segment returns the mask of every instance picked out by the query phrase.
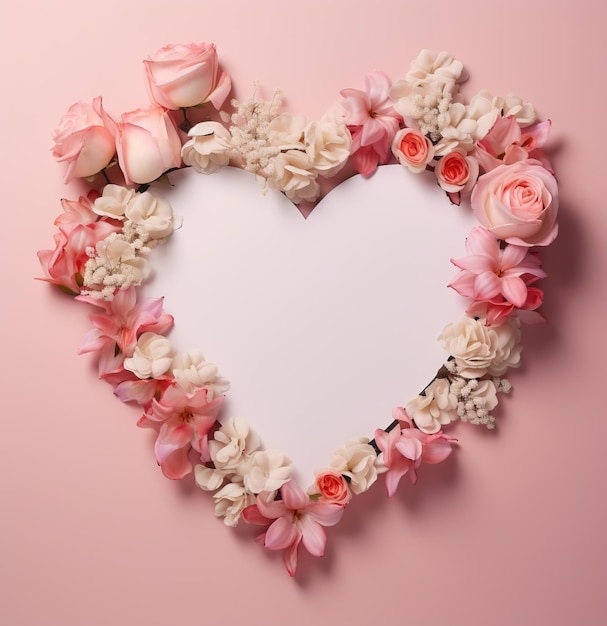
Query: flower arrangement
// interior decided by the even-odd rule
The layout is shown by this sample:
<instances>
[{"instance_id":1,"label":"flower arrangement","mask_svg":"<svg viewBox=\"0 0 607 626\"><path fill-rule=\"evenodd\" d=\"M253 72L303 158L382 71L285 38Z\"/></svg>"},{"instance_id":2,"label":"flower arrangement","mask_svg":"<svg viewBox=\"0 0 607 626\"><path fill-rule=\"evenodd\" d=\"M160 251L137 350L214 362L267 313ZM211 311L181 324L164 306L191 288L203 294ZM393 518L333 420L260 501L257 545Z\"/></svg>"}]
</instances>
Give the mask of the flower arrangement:
<instances>
[{"instance_id":1,"label":"flower arrangement","mask_svg":"<svg viewBox=\"0 0 607 626\"><path fill-rule=\"evenodd\" d=\"M79 353L96 353L100 377L111 384L118 399L141 407L139 426L156 430L154 456L165 477L177 480L193 473L197 486L213 494L216 515L233 527L241 520L265 527L258 539L268 550L282 550L288 574L295 575L300 542L315 557L325 553L325 528L337 524L353 496L367 491L383 473L389 497L394 494L403 475L415 483L422 464L441 462L450 455L457 440L442 429L457 420L494 429L498 394L511 389L504 373L520 364L521 322L539 323L542 292L534 283L545 276L538 251L557 237L558 189L552 168L543 150L551 122L537 121L532 105L515 96L495 97L483 90L466 103L458 88L467 76L461 63L446 52L421 51L402 80L393 82L380 70L365 75L365 89L343 89L342 99L317 122L283 112L278 91L271 100L231 101L232 112L222 110L231 88L231 78L221 69L214 44L167 45L143 62L150 104L114 119L104 111L101 98L71 106L55 131L53 155L66 166L65 183L81 177L93 184L90 192L76 200L62 200L54 248L37 253L48 281L93 308L92 327L80 345ZM200 351L178 352L167 337L174 318L163 310L162 298L139 299L137 289L149 273L149 253L164 242L177 225L169 204L149 190L150 183L164 179L176 168L189 167L208 175L228 164L250 170L266 188L281 190L294 204L317 201L323 179L332 177L348 164L363 176L371 176L378 166L395 161L415 174L433 176L452 204L466 201L479 222L466 239L467 256L450 260L459 270L449 286L471 301L464 315L444 328L438 338L446 350L446 361L426 388L392 413L392 422L369 438L353 439L340 446L306 491L294 481L291 462L281 451L263 449L259 437L242 418L219 419L229 383ZM192 124L189 118L202 111L206 119Z\"/></svg>"}]
</instances>

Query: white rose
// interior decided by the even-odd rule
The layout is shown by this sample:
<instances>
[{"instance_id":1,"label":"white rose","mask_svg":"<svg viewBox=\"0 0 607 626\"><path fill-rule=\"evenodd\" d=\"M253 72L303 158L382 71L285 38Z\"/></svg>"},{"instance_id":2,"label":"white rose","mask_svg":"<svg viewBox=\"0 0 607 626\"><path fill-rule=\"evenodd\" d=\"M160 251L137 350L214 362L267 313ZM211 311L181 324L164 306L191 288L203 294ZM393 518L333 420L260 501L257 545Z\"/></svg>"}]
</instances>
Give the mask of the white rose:
<instances>
[{"instance_id":1,"label":"white rose","mask_svg":"<svg viewBox=\"0 0 607 626\"><path fill-rule=\"evenodd\" d=\"M510 322L494 326L486 326L484 320L477 320L464 316L457 321L447 325L438 338L449 354L454 357L458 369L458 373L465 378L479 378L488 373L498 375L502 373L509 367L517 367L520 363L520 353L521 349L518 345L520 334L518 327Z\"/></svg>"},{"instance_id":2,"label":"white rose","mask_svg":"<svg viewBox=\"0 0 607 626\"><path fill-rule=\"evenodd\" d=\"M209 452L212 460L216 467L225 470L232 470L236 471L241 463L244 455L248 455L255 451L260 447L261 443L256 433L252 430L244 419L240 418L232 418L219 428L215 434L213 440L209 442Z\"/></svg>"},{"instance_id":3,"label":"white rose","mask_svg":"<svg viewBox=\"0 0 607 626\"><path fill-rule=\"evenodd\" d=\"M320 188L316 179L316 173L311 170L312 162L306 152L298 150L288 150L287 152L281 153L273 159L274 173L268 180L269 185L282 191L293 202L297 204L302 201L313 201L317 199L320 193Z\"/></svg>"},{"instance_id":4,"label":"white rose","mask_svg":"<svg viewBox=\"0 0 607 626\"><path fill-rule=\"evenodd\" d=\"M274 118L270 123L268 129L268 143L272 146L283 148L303 148L302 140L306 123L306 118L302 115L298 115L294 116L288 113L284 113Z\"/></svg>"},{"instance_id":5,"label":"white rose","mask_svg":"<svg viewBox=\"0 0 607 626\"><path fill-rule=\"evenodd\" d=\"M206 361L203 354L197 351L189 351L191 352L181 353L176 356L172 365L172 373L178 385L183 389L186 394L191 395L197 390L203 388L208 389L208 396L209 400L213 399L216 395L221 395L229 389L229 382L225 379L218 376L218 367L212 363Z\"/></svg>"},{"instance_id":6,"label":"white rose","mask_svg":"<svg viewBox=\"0 0 607 626\"><path fill-rule=\"evenodd\" d=\"M406 80L412 83L423 81L433 80L438 82L449 83L449 82L458 83L464 82L468 77L462 63L445 51L439 52L435 52L425 49L419 53L417 58L411 62L409 71L406 76Z\"/></svg>"},{"instance_id":7,"label":"white rose","mask_svg":"<svg viewBox=\"0 0 607 626\"><path fill-rule=\"evenodd\" d=\"M139 226L143 227L152 239L161 239L171 234L173 230L173 215L171 206L167 201L147 191L135 195L129 202L125 210L125 215L130 221Z\"/></svg>"},{"instance_id":8,"label":"white rose","mask_svg":"<svg viewBox=\"0 0 607 626\"><path fill-rule=\"evenodd\" d=\"M168 371L172 363L175 352L173 346L167 338L161 335L151 332L146 332L139 337L132 357L125 358L124 363L124 367L135 374L139 378L143 379L159 377Z\"/></svg>"},{"instance_id":9,"label":"white rose","mask_svg":"<svg viewBox=\"0 0 607 626\"><path fill-rule=\"evenodd\" d=\"M193 167L196 171L207 174L213 173L223 166L229 164L231 147L231 136L229 131L221 124L217 122L201 122L190 129L188 135L192 138L182 146L182 158L185 164Z\"/></svg>"},{"instance_id":10,"label":"white rose","mask_svg":"<svg viewBox=\"0 0 607 626\"><path fill-rule=\"evenodd\" d=\"M232 482L227 484L223 488L213 495L215 503L215 515L218 517L224 517L224 524L232 527L236 526L243 510L248 506L255 502L255 496L247 491L241 483Z\"/></svg>"},{"instance_id":11,"label":"white rose","mask_svg":"<svg viewBox=\"0 0 607 626\"><path fill-rule=\"evenodd\" d=\"M446 379L435 379L424 391L424 395L419 395L408 402L405 408L408 415L412 418L419 429L424 432L430 434L438 432L444 424L447 424L457 419L457 397L450 390L450 382Z\"/></svg>"},{"instance_id":12,"label":"white rose","mask_svg":"<svg viewBox=\"0 0 607 626\"><path fill-rule=\"evenodd\" d=\"M128 204L136 194L136 192L127 188L118 185L108 184L103 188L102 195L94 201L93 207L93 211L100 216L106 216L114 219L123 220L125 211Z\"/></svg>"},{"instance_id":13,"label":"white rose","mask_svg":"<svg viewBox=\"0 0 607 626\"><path fill-rule=\"evenodd\" d=\"M343 446L336 450L330 462L330 466L344 475L350 478L350 487L353 493L359 494L367 490L377 480L377 455L375 449L368 444L368 439L364 438L354 440L350 440Z\"/></svg>"},{"instance_id":14,"label":"white rose","mask_svg":"<svg viewBox=\"0 0 607 626\"><path fill-rule=\"evenodd\" d=\"M313 122L306 127L304 135L304 141L306 152L311 159L313 169L326 177L331 177L342 169L350 155L351 141L351 136L345 124L338 124L326 118L318 122Z\"/></svg>"},{"instance_id":15,"label":"white rose","mask_svg":"<svg viewBox=\"0 0 607 626\"><path fill-rule=\"evenodd\" d=\"M246 489L252 493L272 492L278 489L290 479L292 466L291 461L280 452L275 450L254 451L249 458L249 462L244 477L244 484Z\"/></svg>"}]
</instances>

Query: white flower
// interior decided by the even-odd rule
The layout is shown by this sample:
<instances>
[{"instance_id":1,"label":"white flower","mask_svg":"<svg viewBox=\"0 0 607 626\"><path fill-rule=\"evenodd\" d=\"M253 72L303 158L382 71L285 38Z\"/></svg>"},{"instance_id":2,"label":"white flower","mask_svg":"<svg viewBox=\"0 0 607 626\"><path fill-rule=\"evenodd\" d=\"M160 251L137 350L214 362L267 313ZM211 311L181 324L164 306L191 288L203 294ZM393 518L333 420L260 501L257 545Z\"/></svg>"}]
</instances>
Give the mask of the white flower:
<instances>
[{"instance_id":1,"label":"white flower","mask_svg":"<svg viewBox=\"0 0 607 626\"><path fill-rule=\"evenodd\" d=\"M341 170L350 155L351 141L351 136L345 124L339 124L326 117L317 122L313 122L306 127L304 135L304 141L306 152L312 161L312 166L314 170L326 177L331 177Z\"/></svg>"},{"instance_id":2,"label":"white flower","mask_svg":"<svg viewBox=\"0 0 607 626\"><path fill-rule=\"evenodd\" d=\"M195 483L203 490L208 491L214 491L220 488L224 483L225 479L229 477L229 473L199 464L194 467Z\"/></svg>"},{"instance_id":3,"label":"white flower","mask_svg":"<svg viewBox=\"0 0 607 626\"><path fill-rule=\"evenodd\" d=\"M249 462L244 475L244 485L246 489L252 493L271 492L277 490L290 479L292 466L291 461L280 452L275 450L264 450L253 452L249 458Z\"/></svg>"},{"instance_id":4,"label":"white flower","mask_svg":"<svg viewBox=\"0 0 607 626\"><path fill-rule=\"evenodd\" d=\"M492 108L498 112L498 115L503 117L514 116L521 127L525 127L533 124L536 120L536 116L534 108L532 104L515 95L511 94L504 97L498 96L494 96L486 90L482 90L472 99L483 99L490 103Z\"/></svg>"},{"instance_id":5,"label":"white flower","mask_svg":"<svg viewBox=\"0 0 607 626\"><path fill-rule=\"evenodd\" d=\"M213 496L215 503L215 515L218 517L224 517L224 523L232 527L236 526L243 510L248 506L255 502L255 496L246 490L242 484L237 482L231 482L226 485Z\"/></svg>"},{"instance_id":6,"label":"white flower","mask_svg":"<svg viewBox=\"0 0 607 626\"><path fill-rule=\"evenodd\" d=\"M518 320L493 326L486 326L484 320L477 320L464 316L457 321L447 325L438 338L446 350L454 357L458 373L465 378L479 378L488 373L495 375L500 375L509 367L517 367L520 363L520 331L517 324Z\"/></svg>"},{"instance_id":7,"label":"white flower","mask_svg":"<svg viewBox=\"0 0 607 626\"><path fill-rule=\"evenodd\" d=\"M172 363L175 351L169 340L164 336L151 332L146 332L139 337L132 357L128 357L124 359L124 367L135 374L139 378L143 379L152 378L157 378L168 371Z\"/></svg>"},{"instance_id":8,"label":"white flower","mask_svg":"<svg viewBox=\"0 0 607 626\"><path fill-rule=\"evenodd\" d=\"M240 418L231 418L223 425L218 429L214 436L214 439L209 442L209 451L211 459L216 467L224 470L230 470L237 471L239 466L242 462L244 455L249 455L260 447L261 443L256 433L252 430L244 419Z\"/></svg>"},{"instance_id":9,"label":"white flower","mask_svg":"<svg viewBox=\"0 0 607 626\"><path fill-rule=\"evenodd\" d=\"M189 351L191 352L181 353L175 356L172 366L172 373L178 385L183 389L185 393L191 395L198 389L205 388L208 390L208 397L211 401L216 395L223 395L229 388L229 382L225 379L218 376L218 367L212 363L206 361L203 354L198 351Z\"/></svg>"},{"instance_id":10,"label":"white flower","mask_svg":"<svg viewBox=\"0 0 607 626\"><path fill-rule=\"evenodd\" d=\"M443 378L434 380L424 391L424 395L418 395L407 403L405 410L421 431L430 434L438 432L444 424L447 424L457 419L457 397L451 392L449 381Z\"/></svg>"},{"instance_id":11,"label":"white flower","mask_svg":"<svg viewBox=\"0 0 607 626\"><path fill-rule=\"evenodd\" d=\"M445 83L460 83L465 81L468 77L462 63L447 52L443 51L438 53L425 49L419 53L417 58L411 62L410 69L405 78L408 82L414 83L422 81L433 81Z\"/></svg>"},{"instance_id":12,"label":"white flower","mask_svg":"<svg viewBox=\"0 0 607 626\"><path fill-rule=\"evenodd\" d=\"M367 490L377 480L377 457L375 449L369 445L367 437L354 440L350 440L336 450L330 462L330 466L341 473L350 478L350 487L353 493L359 494Z\"/></svg>"},{"instance_id":13,"label":"white flower","mask_svg":"<svg viewBox=\"0 0 607 626\"><path fill-rule=\"evenodd\" d=\"M281 153L272 160L273 172L272 176L268 178L269 185L282 191L293 203L298 203L304 200L313 201L317 199L320 193L320 188L316 179L316 173L311 170L312 162L306 152L298 150L288 150L287 152Z\"/></svg>"},{"instance_id":14,"label":"white flower","mask_svg":"<svg viewBox=\"0 0 607 626\"><path fill-rule=\"evenodd\" d=\"M125 215L130 221L144 229L152 239L162 239L170 235L173 230L172 209L169 203L165 200L156 196L148 191L136 194L128 203L125 210Z\"/></svg>"},{"instance_id":15,"label":"white flower","mask_svg":"<svg viewBox=\"0 0 607 626\"><path fill-rule=\"evenodd\" d=\"M303 136L306 125L306 118L302 115L298 115L294 116L287 113L283 113L271 120L268 129L268 143L273 146L283 149L298 148L303 150Z\"/></svg>"},{"instance_id":16,"label":"white flower","mask_svg":"<svg viewBox=\"0 0 607 626\"><path fill-rule=\"evenodd\" d=\"M100 216L106 216L115 219L122 220L124 216L125 210L127 205L137 193L127 188L118 185L108 184L103 188L102 195L94 201L93 207L93 211Z\"/></svg>"},{"instance_id":17,"label":"white flower","mask_svg":"<svg viewBox=\"0 0 607 626\"><path fill-rule=\"evenodd\" d=\"M196 171L207 174L217 171L220 167L228 164L230 159L231 141L230 132L221 124L217 122L201 122L192 127L188 134L192 138L182 146L182 159L186 165L191 165Z\"/></svg>"}]
</instances>

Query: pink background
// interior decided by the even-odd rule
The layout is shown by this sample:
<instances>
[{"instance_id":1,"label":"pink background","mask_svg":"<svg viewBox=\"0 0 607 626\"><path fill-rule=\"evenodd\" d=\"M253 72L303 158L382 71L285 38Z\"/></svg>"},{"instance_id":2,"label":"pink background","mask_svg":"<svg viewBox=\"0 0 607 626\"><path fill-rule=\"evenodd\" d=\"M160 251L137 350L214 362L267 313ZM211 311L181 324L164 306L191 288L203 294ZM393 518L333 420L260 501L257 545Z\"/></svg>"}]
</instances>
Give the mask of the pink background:
<instances>
[{"instance_id":1,"label":"pink background","mask_svg":"<svg viewBox=\"0 0 607 626\"><path fill-rule=\"evenodd\" d=\"M90 3L56 0L52 3L14 3L10 19L2 20L0 43L3 61L2 202L6 236L0 250L3 272L0 456L2 483L0 587L2 622L10 626L211 623L364 623L405 621L418 625L604 624L607 617L603 588L605 579L604 354L607 347L604 327L607 218L602 181L604 102L604 13L595 0L575 2L562 9L552 2L512 0L499 6L483 1L412 3L378 0L370 4L340 1L174 2L143 1ZM526 334L523 368L510 376L515 388L499 413L499 433L457 428L462 447L446 465L426 469L416 489L406 484L388 501L382 484L352 502L341 525L329 532L328 554L321 561L302 555L297 579L289 579L277 555L266 553L251 540L254 528L226 529L212 514L212 500L191 487L164 480L153 463L150 434L134 427L137 411L118 402L96 378L89 359L76 356L76 347L89 326L82 308L32 277L40 274L35 251L51 246L60 196L75 197L78 188L61 184L62 169L50 158L50 133L70 103L101 95L111 111L125 111L147 103L140 60L163 44L182 41L215 41L224 65L245 97L254 81L283 88L289 109L315 118L338 97L340 88L361 86L364 73L377 67L398 79L421 48L448 50L467 65L472 77L463 92L469 96L481 88L503 94L513 91L534 103L541 116L552 118L551 148L561 187L561 235L543 257L547 272L545 310L551 324Z\"/></svg>"}]
</instances>

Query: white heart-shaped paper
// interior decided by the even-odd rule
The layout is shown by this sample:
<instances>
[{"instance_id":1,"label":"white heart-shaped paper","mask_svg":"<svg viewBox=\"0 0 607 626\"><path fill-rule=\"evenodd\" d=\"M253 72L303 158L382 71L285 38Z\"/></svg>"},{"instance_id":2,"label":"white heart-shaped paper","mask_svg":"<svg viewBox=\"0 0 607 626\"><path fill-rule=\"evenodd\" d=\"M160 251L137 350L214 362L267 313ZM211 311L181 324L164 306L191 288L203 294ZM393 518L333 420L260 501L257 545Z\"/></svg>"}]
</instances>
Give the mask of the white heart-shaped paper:
<instances>
[{"instance_id":1,"label":"white heart-shaped paper","mask_svg":"<svg viewBox=\"0 0 607 626\"><path fill-rule=\"evenodd\" d=\"M170 337L177 350L200 350L232 383L221 418L243 416L260 436L265 448L278 448L294 461L296 478L305 485L312 482L314 469L326 468L335 448L351 438L372 437L375 429L390 424L392 407L403 405L429 383L448 356L435 339L444 326L462 315L467 303L447 285L456 274L449 258L463 256L465 238L476 223L469 209L452 205L431 177L413 175L400 165L383 166L369 179L356 175L329 192L307 219L278 191L270 190L265 196L255 176L235 168L225 168L209 177L189 169L171 174L174 187L154 188L168 199L176 215L183 217L183 223L166 244L153 251L154 276L145 284L145 296L165 296L165 309L176 317Z\"/></svg>"}]
</instances>

